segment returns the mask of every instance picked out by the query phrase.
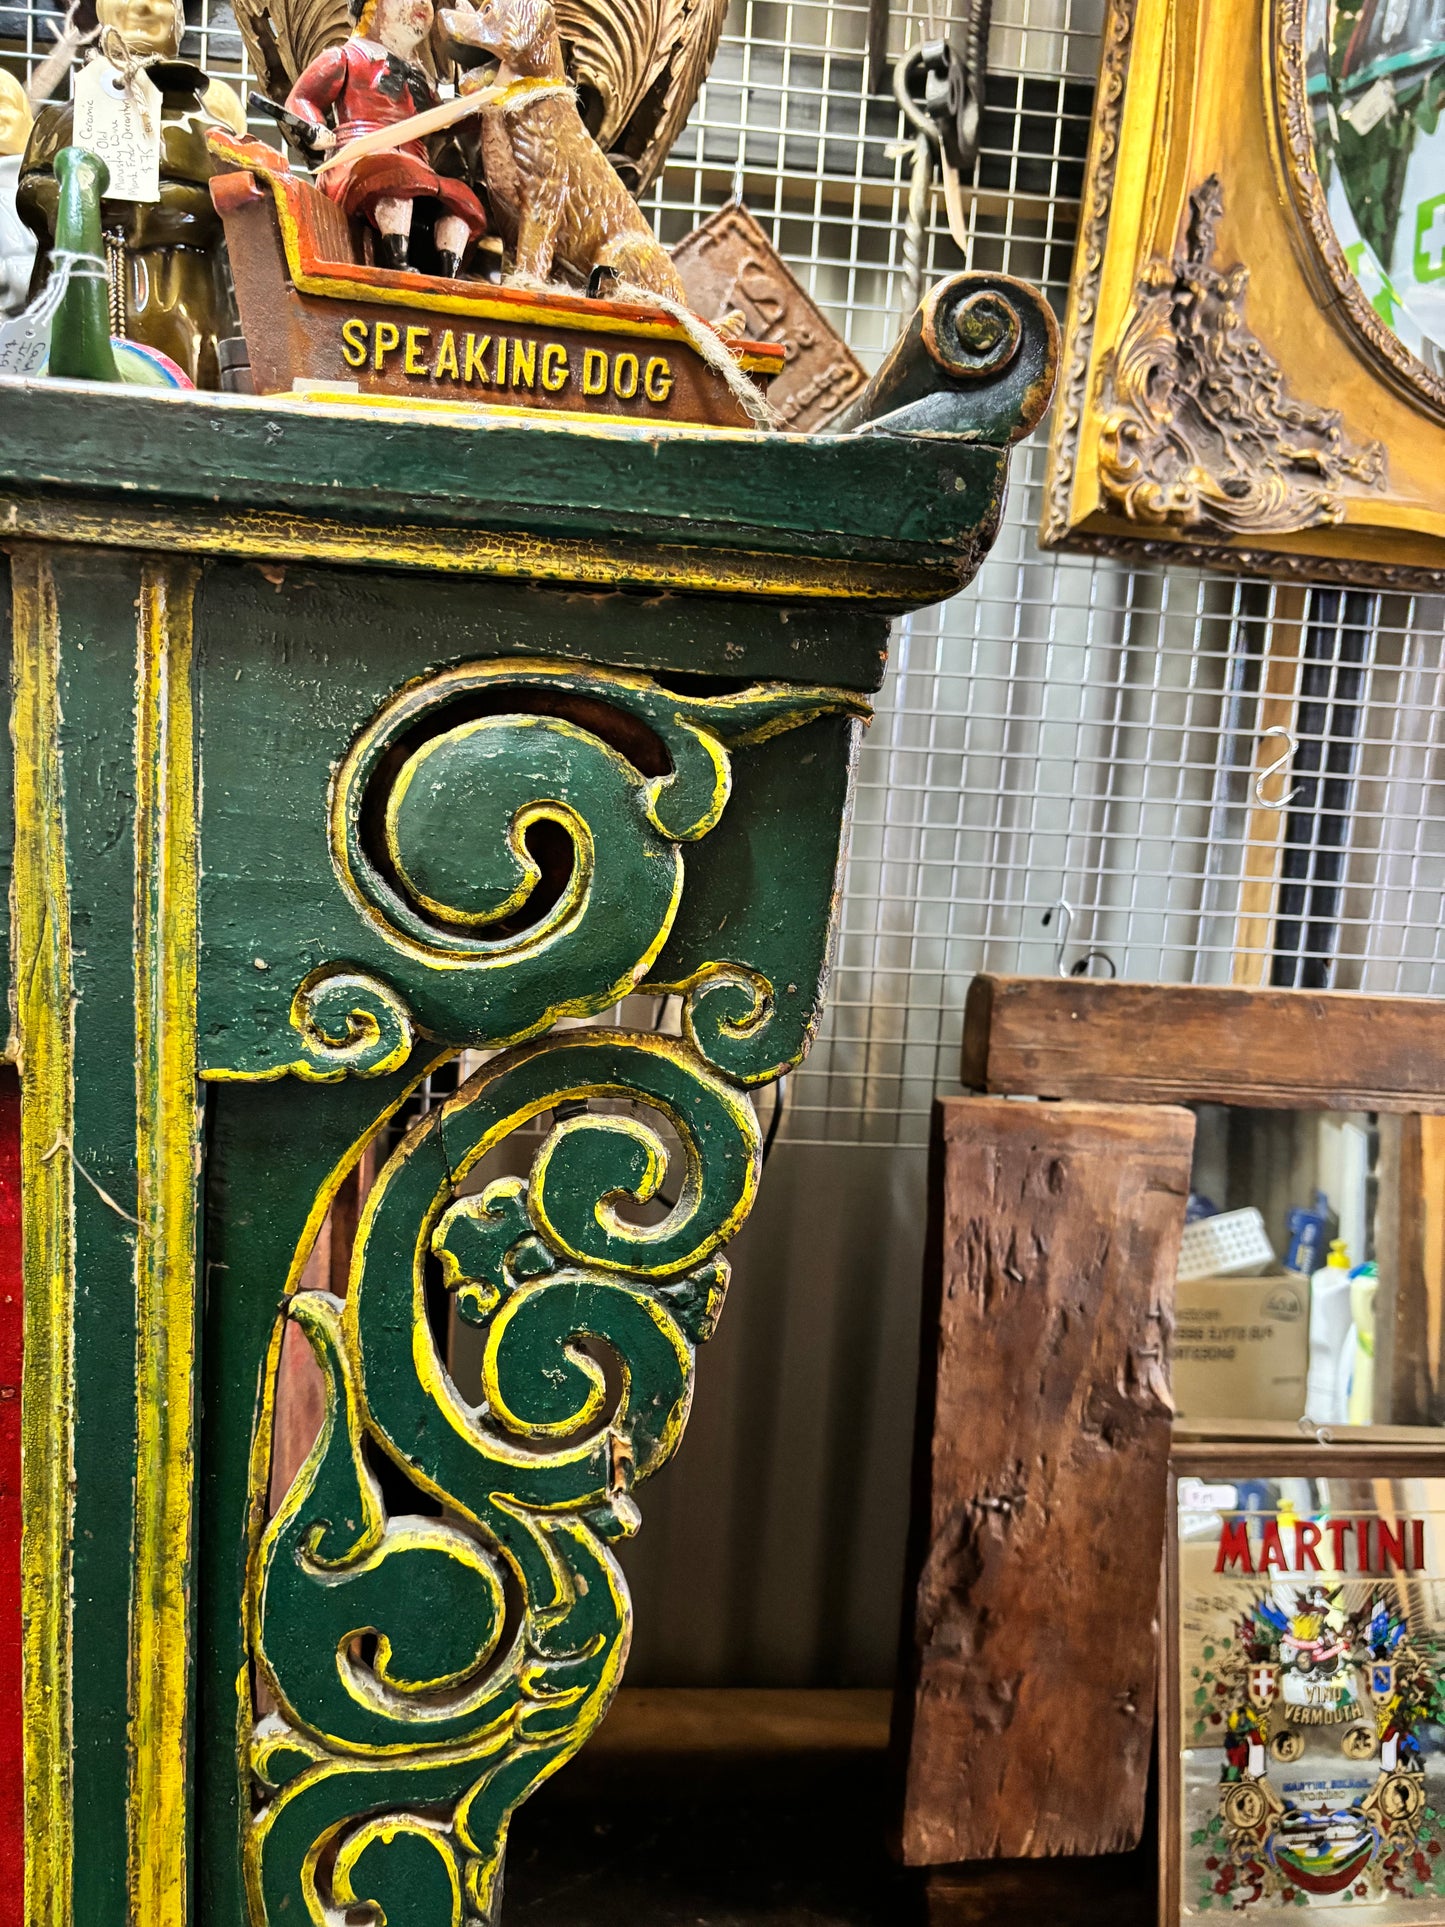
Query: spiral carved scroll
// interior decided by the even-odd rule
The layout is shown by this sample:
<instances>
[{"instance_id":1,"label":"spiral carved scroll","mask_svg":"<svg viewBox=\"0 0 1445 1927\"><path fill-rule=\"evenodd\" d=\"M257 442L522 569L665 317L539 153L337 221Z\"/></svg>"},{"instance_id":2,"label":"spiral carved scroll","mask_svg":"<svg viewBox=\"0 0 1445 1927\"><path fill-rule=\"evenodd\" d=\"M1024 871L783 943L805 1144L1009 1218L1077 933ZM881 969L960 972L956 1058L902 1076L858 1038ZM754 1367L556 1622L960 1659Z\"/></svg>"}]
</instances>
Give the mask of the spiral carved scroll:
<instances>
[{"instance_id":1,"label":"spiral carved scroll","mask_svg":"<svg viewBox=\"0 0 1445 1927\"><path fill-rule=\"evenodd\" d=\"M759 1138L750 1102L677 1038L602 1029L566 1032L497 1057L411 1130L379 1175L363 1214L345 1303L321 1291L297 1292L285 1311L306 1335L327 1382L322 1434L250 1553L246 1614L252 1663L270 1710L253 1721L247 1764L255 1795L245 1848L254 1927L308 1918L321 1927L358 1906L458 1924L495 1918L507 1822L518 1801L575 1752L606 1711L626 1656L631 1610L611 1544L637 1527L633 1490L675 1451L690 1405L694 1348L713 1329L728 1277L719 1249L748 1212L758 1178ZM429 1268L485 1337L481 1404L469 1405L448 1376L425 1302ZM526 1175L467 1190L468 1175L486 1154L545 1113L554 1118ZM389 1513L376 1466L387 1459L436 1510L426 1516ZM659 1194L665 1176L676 1202L653 1224L631 1214ZM262 1452L255 1489L269 1478Z\"/></svg>"},{"instance_id":2,"label":"spiral carved scroll","mask_svg":"<svg viewBox=\"0 0 1445 1927\"><path fill-rule=\"evenodd\" d=\"M526 659L468 664L405 688L358 736L332 782L330 830L332 864L396 1000L412 1012L416 1029L458 1046L522 1042L562 1019L602 1012L644 981L668 941L687 883L689 850L711 835L731 804L736 753L826 716L867 714L867 703L844 690L772 682L708 697L679 692L642 675ZM758 972L757 961L722 952L710 966L719 973ZM730 1071L740 1037L725 1039ZM758 1037L758 1065L770 1055Z\"/></svg>"}]
</instances>

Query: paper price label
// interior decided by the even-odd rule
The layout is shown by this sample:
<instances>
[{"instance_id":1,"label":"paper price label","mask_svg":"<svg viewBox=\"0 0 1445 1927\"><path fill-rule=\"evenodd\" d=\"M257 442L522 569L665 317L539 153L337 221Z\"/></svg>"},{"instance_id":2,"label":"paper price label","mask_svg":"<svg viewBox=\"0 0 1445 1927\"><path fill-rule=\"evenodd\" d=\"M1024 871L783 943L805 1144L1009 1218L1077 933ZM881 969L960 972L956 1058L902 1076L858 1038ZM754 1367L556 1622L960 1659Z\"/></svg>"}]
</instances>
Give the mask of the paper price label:
<instances>
[{"instance_id":1,"label":"paper price label","mask_svg":"<svg viewBox=\"0 0 1445 1927\"><path fill-rule=\"evenodd\" d=\"M1347 120L1357 135L1364 137L1393 110L1396 98L1393 86L1387 78L1380 78L1350 106L1343 109L1343 118Z\"/></svg>"},{"instance_id":2,"label":"paper price label","mask_svg":"<svg viewBox=\"0 0 1445 1927\"><path fill-rule=\"evenodd\" d=\"M75 145L103 158L110 173L106 199L136 203L154 203L160 199L161 93L147 73L138 70L128 81L109 61L99 58L89 63L75 79L73 133Z\"/></svg>"},{"instance_id":3,"label":"paper price label","mask_svg":"<svg viewBox=\"0 0 1445 1927\"><path fill-rule=\"evenodd\" d=\"M47 361L54 317L76 267L75 259L70 259L52 275L39 297L19 316L0 323L0 376L31 376L40 372Z\"/></svg>"},{"instance_id":4,"label":"paper price label","mask_svg":"<svg viewBox=\"0 0 1445 1927\"><path fill-rule=\"evenodd\" d=\"M38 317L23 315L13 320L0 322L0 376L27 376L36 374L44 364L49 350L52 314L48 313Z\"/></svg>"}]
</instances>

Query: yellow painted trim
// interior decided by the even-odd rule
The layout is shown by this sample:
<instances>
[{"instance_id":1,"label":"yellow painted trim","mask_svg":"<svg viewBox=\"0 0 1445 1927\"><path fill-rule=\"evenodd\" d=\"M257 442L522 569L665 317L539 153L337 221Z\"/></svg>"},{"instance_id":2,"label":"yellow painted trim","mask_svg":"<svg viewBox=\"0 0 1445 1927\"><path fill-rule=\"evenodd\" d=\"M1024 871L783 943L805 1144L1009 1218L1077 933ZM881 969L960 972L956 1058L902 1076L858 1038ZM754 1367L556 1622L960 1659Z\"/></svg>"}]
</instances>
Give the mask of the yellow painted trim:
<instances>
[{"instance_id":1,"label":"yellow painted trim","mask_svg":"<svg viewBox=\"0 0 1445 1927\"><path fill-rule=\"evenodd\" d=\"M246 559L306 560L562 583L613 590L622 586L667 588L702 593L902 604L935 600L959 587L966 566L964 558L941 557L933 566L771 555L741 550L704 550L663 544L639 546L542 537L518 532L364 524L276 512L130 510L122 505L0 496L0 536L29 536L101 546L144 547Z\"/></svg>"},{"instance_id":2,"label":"yellow painted trim","mask_svg":"<svg viewBox=\"0 0 1445 1927\"><path fill-rule=\"evenodd\" d=\"M465 424L468 416L501 417L510 422L533 421L543 414L549 426L572 430L586 426L652 430L685 426L709 437L758 437L759 430L723 424L686 424L602 412L554 411L532 406L369 391L341 387L333 380L319 379L264 397L273 406L348 408L399 413L406 419L425 421L440 416Z\"/></svg>"},{"instance_id":3,"label":"yellow painted trim","mask_svg":"<svg viewBox=\"0 0 1445 1927\"><path fill-rule=\"evenodd\" d=\"M41 550L21 547L12 553L14 800L13 944L21 1088L21 1166L23 1193L24 1357L22 1387L22 1564L25 1812L25 1917L28 1927L69 1927L73 1869L71 1540L74 1413L73 1307L74 1303L72 1130L74 1057L73 992L58 700L59 620L50 562Z\"/></svg>"},{"instance_id":4,"label":"yellow painted trim","mask_svg":"<svg viewBox=\"0 0 1445 1927\"><path fill-rule=\"evenodd\" d=\"M135 854L138 1229L136 1263L137 1446L130 1653L132 1762L129 1809L129 1887L132 1927L184 1927L187 1912L189 1679L191 1659L191 1565L194 1469L198 1087L195 1022L197 967L197 832L191 682L196 564L155 559L143 563L137 637Z\"/></svg>"}]
</instances>

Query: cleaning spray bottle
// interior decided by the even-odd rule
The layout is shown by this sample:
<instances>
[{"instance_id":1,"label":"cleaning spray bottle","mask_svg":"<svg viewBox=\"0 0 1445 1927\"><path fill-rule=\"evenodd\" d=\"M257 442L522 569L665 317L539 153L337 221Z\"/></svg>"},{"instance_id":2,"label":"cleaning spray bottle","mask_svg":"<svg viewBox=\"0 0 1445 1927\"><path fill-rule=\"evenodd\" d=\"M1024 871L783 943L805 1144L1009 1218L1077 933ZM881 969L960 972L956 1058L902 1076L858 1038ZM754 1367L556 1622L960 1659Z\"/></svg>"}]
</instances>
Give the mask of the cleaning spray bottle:
<instances>
[{"instance_id":1,"label":"cleaning spray bottle","mask_svg":"<svg viewBox=\"0 0 1445 1927\"><path fill-rule=\"evenodd\" d=\"M1312 1275L1310 1290L1309 1349L1305 1416L1312 1424L1344 1424L1347 1419L1345 1400L1341 1397L1340 1366L1342 1353L1352 1328L1350 1261L1344 1241L1337 1239L1331 1242L1327 1259Z\"/></svg>"}]
</instances>

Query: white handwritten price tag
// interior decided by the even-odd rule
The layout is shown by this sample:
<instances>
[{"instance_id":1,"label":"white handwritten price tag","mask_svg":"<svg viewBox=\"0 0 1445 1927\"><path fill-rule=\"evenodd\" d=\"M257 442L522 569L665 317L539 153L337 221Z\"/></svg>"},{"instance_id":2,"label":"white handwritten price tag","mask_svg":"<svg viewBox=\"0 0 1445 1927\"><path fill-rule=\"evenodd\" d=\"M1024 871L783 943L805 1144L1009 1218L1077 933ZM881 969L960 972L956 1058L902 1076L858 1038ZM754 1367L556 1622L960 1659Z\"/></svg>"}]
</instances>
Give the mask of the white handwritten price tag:
<instances>
[{"instance_id":1,"label":"white handwritten price tag","mask_svg":"<svg viewBox=\"0 0 1445 1927\"><path fill-rule=\"evenodd\" d=\"M110 171L106 199L136 203L154 203L160 199L159 172L161 144L161 93L147 73L137 69L128 80L103 57L91 61L75 79L74 90L73 144L102 158Z\"/></svg>"},{"instance_id":2,"label":"white handwritten price tag","mask_svg":"<svg viewBox=\"0 0 1445 1927\"><path fill-rule=\"evenodd\" d=\"M76 265L74 256L53 273L39 297L20 315L8 321L0 321L0 376L32 376L42 369L48 356L53 319Z\"/></svg>"},{"instance_id":3,"label":"white handwritten price tag","mask_svg":"<svg viewBox=\"0 0 1445 1927\"><path fill-rule=\"evenodd\" d=\"M45 361L49 347L52 315L46 314L38 319L23 315L13 320L0 322L0 376L27 376L36 374Z\"/></svg>"}]
</instances>

